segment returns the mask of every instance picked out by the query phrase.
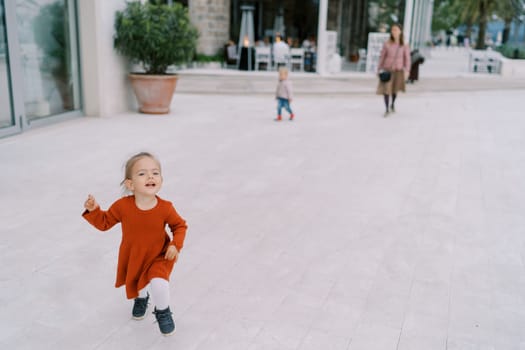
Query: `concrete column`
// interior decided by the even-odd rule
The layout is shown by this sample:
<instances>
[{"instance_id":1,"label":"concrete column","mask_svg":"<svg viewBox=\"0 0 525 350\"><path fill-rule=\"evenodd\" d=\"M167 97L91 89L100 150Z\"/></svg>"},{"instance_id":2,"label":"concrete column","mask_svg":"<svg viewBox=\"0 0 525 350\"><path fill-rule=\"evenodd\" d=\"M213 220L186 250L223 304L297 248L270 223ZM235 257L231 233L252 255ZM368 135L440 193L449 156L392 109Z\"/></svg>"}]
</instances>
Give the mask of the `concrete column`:
<instances>
[{"instance_id":1,"label":"concrete column","mask_svg":"<svg viewBox=\"0 0 525 350\"><path fill-rule=\"evenodd\" d=\"M208 55L214 55L218 53L219 49L222 49L229 39L230 19L230 0L216 0L212 1L206 0L189 0L189 13L192 24L198 28L200 34L198 39L197 48L197 52Z\"/></svg>"},{"instance_id":2,"label":"concrete column","mask_svg":"<svg viewBox=\"0 0 525 350\"><path fill-rule=\"evenodd\" d=\"M420 0L418 2L419 9L418 7L418 13L417 32L417 40L416 44L418 48L421 47L422 39L424 35L424 24L426 20L425 2L424 2Z\"/></svg>"},{"instance_id":3,"label":"concrete column","mask_svg":"<svg viewBox=\"0 0 525 350\"><path fill-rule=\"evenodd\" d=\"M405 7L405 14L404 19L403 30L405 38L405 40L409 42L410 45L412 45L411 40L412 42L411 34L412 36L412 29L411 31L412 21L414 0L406 0Z\"/></svg>"},{"instance_id":4,"label":"concrete column","mask_svg":"<svg viewBox=\"0 0 525 350\"><path fill-rule=\"evenodd\" d=\"M425 42L431 41L432 20L433 14L434 0L430 0L428 4L427 5L426 17L425 30L425 34L423 39L425 44L427 43Z\"/></svg>"},{"instance_id":5,"label":"concrete column","mask_svg":"<svg viewBox=\"0 0 525 350\"><path fill-rule=\"evenodd\" d=\"M422 18L421 15L421 1L419 0L414 0L414 4L412 20L411 27L412 39L410 45L411 43L411 48L418 48L419 46L420 37L421 33L421 26L420 26Z\"/></svg>"},{"instance_id":6,"label":"concrete column","mask_svg":"<svg viewBox=\"0 0 525 350\"><path fill-rule=\"evenodd\" d=\"M125 0L115 0L111 1L101 0L78 0L79 22L79 40L84 113L89 116L109 116L128 111L136 106L127 77L129 70L129 65L125 59L116 53L113 47L114 23L116 11L125 8Z\"/></svg>"},{"instance_id":7,"label":"concrete column","mask_svg":"<svg viewBox=\"0 0 525 350\"><path fill-rule=\"evenodd\" d=\"M428 9L429 5L426 1L422 7L421 13L422 17L420 32L421 32L419 39L419 48L424 47L426 39L427 30L428 18Z\"/></svg>"},{"instance_id":8,"label":"concrete column","mask_svg":"<svg viewBox=\"0 0 525 350\"><path fill-rule=\"evenodd\" d=\"M319 5L318 33L317 38L317 62L316 66L317 72L321 75L325 75L327 72L327 56L326 58L327 52L326 27L327 25L328 0L320 0Z\"/></svg>"}]
</instances>

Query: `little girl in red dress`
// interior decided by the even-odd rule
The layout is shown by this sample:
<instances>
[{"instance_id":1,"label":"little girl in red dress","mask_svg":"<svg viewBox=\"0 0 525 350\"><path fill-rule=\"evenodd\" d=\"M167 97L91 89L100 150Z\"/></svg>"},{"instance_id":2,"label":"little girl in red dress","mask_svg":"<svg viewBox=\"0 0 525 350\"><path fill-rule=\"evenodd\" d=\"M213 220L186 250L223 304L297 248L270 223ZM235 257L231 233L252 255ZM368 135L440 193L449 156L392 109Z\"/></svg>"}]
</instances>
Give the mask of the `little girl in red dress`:
<instances>
[{"instance_id":1,"label":"little girl in red dress","mask_svg":"<svg viewBox=\"0 0 525 350\"><path fill-rule=\"evenodd\" d=\"M144 319L149 299L148 284L155 306L154 312L162 334L169 335L176 331L169 305L170 301L168 280L174 265L183 246L187 228L186 222L177 212L172 203L157 196L162 184L161 166L157 159L149 153L143 152L132 157L127 161L125 169L125 178L122 183L132 195L126 196L113 203L107 211L101 210L93 195L89 195L84 205L85 209L83 217L99 230L108 230L116 224L121 222L122 238L119 253L115 287L125 286L128 300L134 298L134 305L132 313L134 319ZM172 233L172 239L165 231L167 225Z\"/></svg>"}]
</instances>

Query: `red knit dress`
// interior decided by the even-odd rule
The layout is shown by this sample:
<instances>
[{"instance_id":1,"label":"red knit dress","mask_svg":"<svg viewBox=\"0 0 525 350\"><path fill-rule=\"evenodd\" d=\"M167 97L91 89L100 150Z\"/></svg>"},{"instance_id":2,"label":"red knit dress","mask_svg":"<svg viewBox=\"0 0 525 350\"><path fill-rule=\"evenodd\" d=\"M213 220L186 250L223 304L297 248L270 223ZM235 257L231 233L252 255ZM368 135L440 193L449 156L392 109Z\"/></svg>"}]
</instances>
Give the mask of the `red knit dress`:
<instances>
[{"instance_id":1,"label":"red knit dress","mask_svg":"<svg viewBox=\"0 0 525 350\"><path fill-rule=\"evenodd\" d=\"M158 203L154 208L147 210L141 210L135 205L135 196L126 196L114 202L106 212L98 208L91 212L86 210L82 215L85 219L98 229L103 231L108 230L120 221L122 229L122 239L119 250L117 271L115 287L126 286L127 299L138 298L138 292L146 286L152 278L158 277L168 280L176 260L168 260L164 258L167 249L170 244L175 245L180 253L186 234L187 226L185 220L179 216L171 202L162 199L157 196ZM167 224L172 232L173 238L172 240L165 230Z\"/></svg>"}]
</instances>

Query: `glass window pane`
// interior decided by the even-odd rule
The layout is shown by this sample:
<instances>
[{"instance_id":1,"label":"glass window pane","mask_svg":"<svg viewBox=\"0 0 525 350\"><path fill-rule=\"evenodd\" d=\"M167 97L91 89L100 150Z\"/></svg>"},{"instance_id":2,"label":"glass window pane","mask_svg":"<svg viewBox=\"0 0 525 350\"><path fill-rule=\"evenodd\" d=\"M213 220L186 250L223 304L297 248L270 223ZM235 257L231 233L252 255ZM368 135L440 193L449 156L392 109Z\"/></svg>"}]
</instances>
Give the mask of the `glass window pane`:
<instances>
[{"instance_id":1,"label":"glass window pane","mask_svg":"<svg viewBox=\"0 0 525 350\"><path fill-rule=\"evenodd\" d=\"M20 46L22 73L24 81L24 97L25 113L29 121L50 115L62 113L80 108L78 95L78 72L76 32L75 17L71 8L73 1L63 0L17 0L16 7L18 34Z\"/></svg>"},{"instance_id":2,"label":"glass window pane","mask_svg":"<svg viewBox=\"0 0 525 350\"><path fill-rule=\"evenodd\" d=\"M14 125L14 121L11 108L11 96L9 80L9 67L7 45L7 40L5 18L4 4L2 0L0 0L0 128L2 128Z\"/></svg>"}]
</instances>

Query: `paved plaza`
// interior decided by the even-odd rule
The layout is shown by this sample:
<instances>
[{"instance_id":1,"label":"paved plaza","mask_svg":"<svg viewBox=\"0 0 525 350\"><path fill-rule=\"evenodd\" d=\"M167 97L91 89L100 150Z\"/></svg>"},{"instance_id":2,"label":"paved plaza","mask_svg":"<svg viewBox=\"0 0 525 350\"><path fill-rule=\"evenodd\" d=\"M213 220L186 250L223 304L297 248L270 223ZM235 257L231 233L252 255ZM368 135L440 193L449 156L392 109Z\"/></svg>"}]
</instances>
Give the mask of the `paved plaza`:
<instances>
[{"instance_id":1,"label":"paved plaza","mask_svg":"<svg viewBox=\"0 0 525 350\"><path fill-rule=\"evenodd\" d=\"M465 80L435 76L410 87L396 102L398 112L384 119L381 97L374 95L375 79L345 77L359 93L332 93L326 80L302 78L309 90L298 94L293 104L298 120L274 123L275 103L271 92L254 94L193 93L199 79L181 82L169 115L155 116L132 113L103 118L81 118L27 131L0 141L0 158L3 165L0 177L0 257L0 349L49 349L310 350L502 350L525 349L525 154L524 81L490 77L469 77ZM92 192L104 209L120 196L124 161L142 149L156 153L163 166L164 184L160 196L171 200L189 225L185 247L173 272L170 286L177 333L169 338L161 336L150 312L142 322L131 319L132 301L126 300L123 288L113 288L121 227L99 233L80 217L87 194ZM452 86L470 83L472 88L446 92L431 80Z\"/></svg>"}]
</instances>

